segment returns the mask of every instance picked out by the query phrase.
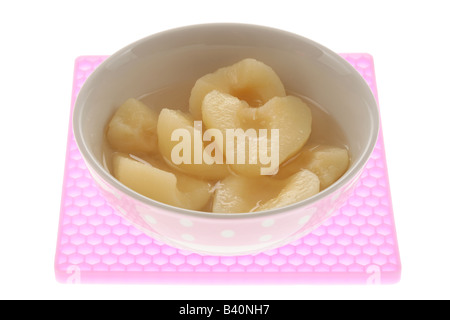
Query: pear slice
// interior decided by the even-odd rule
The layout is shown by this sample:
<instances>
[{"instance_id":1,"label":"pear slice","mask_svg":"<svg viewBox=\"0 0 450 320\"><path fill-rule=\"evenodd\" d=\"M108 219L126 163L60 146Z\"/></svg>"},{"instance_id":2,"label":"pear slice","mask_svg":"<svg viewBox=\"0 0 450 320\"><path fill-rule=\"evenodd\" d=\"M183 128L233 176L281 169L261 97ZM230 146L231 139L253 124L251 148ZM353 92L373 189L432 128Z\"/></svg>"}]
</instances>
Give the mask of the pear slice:
<instances>
[{"instance_id":1,"label":"pear slice","mask_svg":"<svg viewBox=\"0 0 450 320\"><path fill-rule=\"evenodd\" d=\"M203 132L202 127L198 127L194 128L194 121L189 115L177 110L173 110L165 108L161 110L158 121L157 128L158 141L160 153L170 165L184 173L205 179L214 180L222 179L230 174L228 167L225 163L222 152L214 140L209 143L207 147L215 150L209 153L205 151L205 146L203 142Z\"/></svg>"},{"instance_id":2,"label":"pear slice","mask_svg":"<svg viewBox=\"0 0 450 320\"><path fill-rule=\"evenodd\" d=\"M259 203L264 202L276 196L283 187L283 182L262 176L262 177L249 178L242 176L232 175L217 183L213 199L212 212L219 213L240 213L251 212Z\"/></svg>"},{"instance_id":3,"label":"pear slice","mask_svg":"<svg viewBox=\"0 0 450 320\"><path fill-rule=\"evenodd\" d=\"M107 140L112 148L120 152L133 153L151 153L157 151L157 140L156 129L158 118L158 113L137 99L131 98L123 103L117 110L110 121L107 127L106 136Z\"/></svg>"},{"instance_id":4,"label":"pear slice","mask_svg":"<svg viewBox=\"0 0 450 320\"><path fill-rule=\"evenodd\" d=\"M277 208L283 207L291 204L296 203L309 198L316 194L320 192L320 182L318 177L312 172L308 170L302 170L288 179L286 186L282 189L277 197L273 198L253 210L256 211L264 211L272 209Z\"/></svg>"},{"instance_id":5,"label":"pear slice","mask_svg":"<svg viewBox=\"0 0 450 320\"><path fill-rule=\"evenodd\" d=\"M259 106L276 96L285 96L286 94L284 86L280 79L273 69L262 62L251 58L246 58L230 66L221 68L212 73L205 75L197 80L191 91L189 103L189 110L195 119L200 119L202 115L201 109L203 100L206 95L213 90L217 90L222 92L227 93L247 102L250 106Z\"/></svg>"},{"instance_id":6,"label":"pear slice","mask_svg":"<svg viewBox=\"0 0 450 320\"><path fill-rule=\"evenodd\" d=\"M153 166L149 163L117 153L113 159L113 172L115 177L122 183L131 189L151 199L173 206L193 210L200 210L206 206L211 196L211 185L207 182L180 174L161 169Z\"/></svg>"},{"instance_id":7,"label":"pear slice","mask_svg":"<svg viewBox=\"0 0 450 320\"><path fill-rule=\"evenodd\" d=\"M221 181L219 185L215 188L212 211L218 213L241 213L267 210L286 206L301 201L310 197L319 192L320 183L318 177L313 173L307 170L301 170L292 176L283 180L279 180L268 177L249 178L241 176L231 176Z\"/></svg>"},{"instance_id":8,"label":"pear slice","mask_svg":"<svg viewBox=\"0 0 450 320\"><path fill-rule=\"evenodd\" d=\"M315 144L309 144L302 149L299 154L290 160L283 166L281 167L277 176L282 179L290 175L301 168L307 169L315 173L319 177L321 190L323 190L327 188L339 179L348 169L350 161L350 157L347 149L328 145Z\"/></svg>"},{"instance_id":9,"label":"pear slice","mask_svg":"<svg viewBox=\"0 0 450 320\"><path fill-rule=\"evenodd\" d=\"M224 136L226 141L235 141L230 145L222 144L222 149L231 168L239 174L248 176L271 175L277 173L279 165L297 153L307 141L311 133L312 117L310 108L299 98L294 96L274 97L260 107L251 107L245 102L229 94L213 90L205 96L202 106L202 114L205 127L219 129ZM235 139L230 135L231 129L235 133L242 133L245 137L239 143L239 138ZM239 160L239 156L243 156L245 161ZM265 139L262 131L266 133ZM231 149L234 144L234 150Z\"/></svg>"}]
</instances>

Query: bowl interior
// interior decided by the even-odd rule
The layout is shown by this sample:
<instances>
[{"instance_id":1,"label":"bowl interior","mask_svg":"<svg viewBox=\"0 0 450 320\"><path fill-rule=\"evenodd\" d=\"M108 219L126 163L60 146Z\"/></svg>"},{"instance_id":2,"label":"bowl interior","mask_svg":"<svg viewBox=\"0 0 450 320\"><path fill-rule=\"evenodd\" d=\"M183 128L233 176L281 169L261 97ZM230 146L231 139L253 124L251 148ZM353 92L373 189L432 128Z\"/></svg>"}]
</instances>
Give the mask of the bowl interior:
<instances>
[{"instance_id":1,"label":"bowl interior","mask_svg":"<svg viewBox=\"0 0 450 320\"><path fill-rule=\"evenodd\" d=\"M249 57L260 60L272 67L284 83L287 90L306 96L321 105L337 123L345 135L352 158L352 165L342 180L357 173L367 160L375 144L378 131L378 121L377 104L369 88L354 68L332 51L314 42L297 35L274 29L258 26L235 24L212 24L186 27L159 33L136 42L124 48L105 60L87 80L77 98L73 116L75 137L82 153L90 167L106 177L107 173L103 168L102 149L104 129L116 108L128 98L137 97L181 83L191 82L193 86L196 79L219 68Z\"/></svg>"}]
</instances>

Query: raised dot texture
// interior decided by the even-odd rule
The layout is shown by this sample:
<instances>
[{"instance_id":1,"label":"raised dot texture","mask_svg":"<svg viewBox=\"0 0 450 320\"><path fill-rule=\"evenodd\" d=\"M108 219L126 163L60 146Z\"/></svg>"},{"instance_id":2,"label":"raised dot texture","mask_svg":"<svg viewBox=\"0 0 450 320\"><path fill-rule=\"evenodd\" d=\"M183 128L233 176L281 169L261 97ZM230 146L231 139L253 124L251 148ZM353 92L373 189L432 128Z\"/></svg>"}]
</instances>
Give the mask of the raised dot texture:
<instances>
[{"instance_id":1,"label":"raised dot texture","mask_svg":"<svg viewBox=\"0 0 450 320\"><path fill-rule=\"evenodd\" d=\"M266 219L262 221L261 225L264 227L270 227L274 225L275 223L274 219Z\"/></svg>"},{"instance_id":2,"label":"raised dot texture","mask_svg":"<svg viewBox=\"0 0 450 320\"><path fill-rule=\"evenodd\" d=\"M193 222L191 220L187 219L180 219L180 224L186 227L191 227L193 226Z\"/></svg>"},{"instance_id":3,"label":"raised dot texture","mask_svg":"<svg viewBox=\"0 0 450 320\"><path fill-rule=\"evenodd\" d=\"M221 236L225 238L232 238L235 234L236 233L232 230L224 230L221 232Z\"/></svg>"}]
</instances>

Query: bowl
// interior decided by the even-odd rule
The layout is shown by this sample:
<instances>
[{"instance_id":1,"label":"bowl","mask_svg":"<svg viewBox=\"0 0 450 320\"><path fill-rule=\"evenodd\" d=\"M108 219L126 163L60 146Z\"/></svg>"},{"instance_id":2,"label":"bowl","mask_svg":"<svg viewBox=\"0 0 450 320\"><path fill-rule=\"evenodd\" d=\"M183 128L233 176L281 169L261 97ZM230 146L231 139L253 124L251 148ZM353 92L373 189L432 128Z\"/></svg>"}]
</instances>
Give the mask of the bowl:
<instances>
[{"instance_id":1,"label":"bowl","mask_svg":"<svg viewBox=\"0 0 450 320\"><path fill-rule=\"evenodd\" d=\"M299 238L317 228L345 202L353 192L356 183L376 144L379 127L379 117L377 103L369 87L357 71L340 56L322 45L296 34L264 26L234 23L213 23L186 26L154 34L130 44L107 58L88 78L81 89L76 100L73 113L73 129L76 142L88 169L108 203L131 224L153 238L177 248L210 255L235 255L252 254L284 245ZM296 92L316 102L334 119L345 135L351 157L351 163L346 173L331 186L312 197L298 203L269 211L233 214L212 213L188 210L167 205L138 194L115 179L105 167L102 149L105 127L117 107L129 97L138 97L183 83L195 83L196 79L219 68L249 57L262 61L273 68L283 82L287 90Z\"/></svg>"}]
</instances>

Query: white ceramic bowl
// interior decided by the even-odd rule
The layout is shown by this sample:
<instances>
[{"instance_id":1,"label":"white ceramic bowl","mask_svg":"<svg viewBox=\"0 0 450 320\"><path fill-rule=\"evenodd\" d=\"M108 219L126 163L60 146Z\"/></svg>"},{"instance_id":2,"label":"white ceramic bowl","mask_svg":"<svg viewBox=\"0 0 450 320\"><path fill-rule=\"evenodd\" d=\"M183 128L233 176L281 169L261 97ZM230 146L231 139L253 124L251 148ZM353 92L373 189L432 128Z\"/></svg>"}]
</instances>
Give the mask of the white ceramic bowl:
<instances>
[{"instance_id":1,"label":"white ceramic bowl","mask_svg":"<svg viewBox=\"0 0 450 320\"><path fill-rule=\"evenodd\" d=\"M348 199L358 178L370 156L376 143L379 127L379 118L377 104L370 89L356 70L337 54L319 44L298 35L268 27L243 24L221 24L196 25L179 28L152 35L127 46L111 56L100 65L87 80L79 93L74 109L73 126L76 142L90 172L101 188L105 197L112 207L138 228L153 237L173 246L205 254L234 255L253 253L283 245L300 237L317 227ZM117 107L128 98L141 96L147 93L185 81L191 81L193 86L196 79L219 68L249 57L260 60L273 68L280 77L287 90L301 94L317 102L333 117L345 134L351 154L351 164L347 172L332 186L307 200L282 208L264 212L236 214L221 214L192 211L174 207L146 198L123 185L104 168L102 156L102 141L105 126Z\"/></svg>"}]
</instances>

